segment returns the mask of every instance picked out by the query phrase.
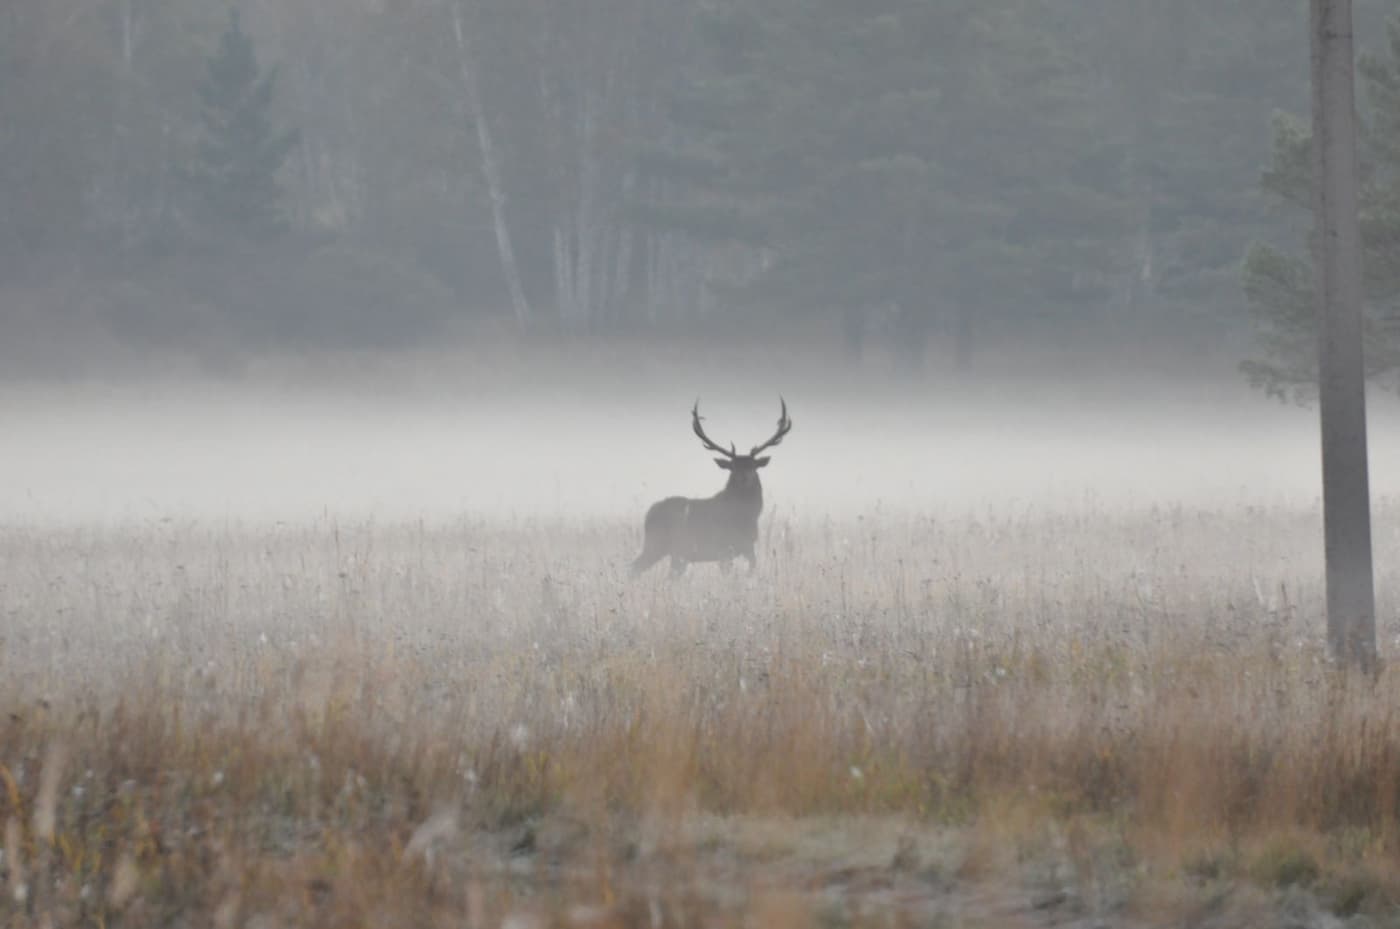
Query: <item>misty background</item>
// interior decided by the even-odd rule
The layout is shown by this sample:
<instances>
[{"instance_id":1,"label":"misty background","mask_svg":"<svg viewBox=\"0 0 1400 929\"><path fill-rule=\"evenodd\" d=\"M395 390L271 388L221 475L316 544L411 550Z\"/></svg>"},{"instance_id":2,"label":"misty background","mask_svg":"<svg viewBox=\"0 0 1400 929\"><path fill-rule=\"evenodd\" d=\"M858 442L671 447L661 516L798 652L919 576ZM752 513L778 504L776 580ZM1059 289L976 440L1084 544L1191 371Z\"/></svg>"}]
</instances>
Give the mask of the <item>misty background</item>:
<instances>
[{"instance_id":1,"label":"misty background","mask_svg":"<svg viewBox=\"0 0 1400 929\"><path fill-rule=\"evenodd\" d=\"M1315 373L1309 272L1307 3L1302 0L874 0L865 4L766 0L13 0L0 9L0 513L10 519L154 518L171 512L287 518L325 513L612 514L669 493L709 493L719 475L688 434L688 407L699 394L716 435L746 445L769 433L782 392L798 425L769 473L774 514L1027 502L1150 504L1181 499L1316 502L1316 413L1265 398L1307 399ZM1400 356L1400 3L1358 1L1369 356L1379 393L1373 435L1376 493L1394 493L1393 371Z\"/></svg>"},{"instance_id":2,"label":"misty background","mask_svg":"<svg viewBox=\"0 0 1400 929\"><path fill-rule=\"evenodd\" d=\"M186 379L128 385L11 388L1 396L0 518L12 525L96 525L183 519L244 522L354 520L557 524L621 520L639 532L645 506L664 496L717 493L725 478L690 432L689 409L698 391L707 428L718 440L748 447L771 434L783 390L796 426L765 471L765 527L814 529L830 519L899 526L912 517L964 521L1043 518L1056 513L1082 518L1186 506L1190 512L1234 512L1254 506L1318 514L1320 475L1315 411L1264 400L1239 383L1207 381L1191 386L1159 379L1083 378L1066 387L1010 376L995 381L922 381L916 393L904 382L826 376L804 360L780 360L751 374L724 377L679 363L666 377L620 376L556 365L583 386L496 385L482 389L445 371L425 384L399 374L327 376L312 386L274 375L244 386ZM1372 408L1372 485L1378 501L1377 542L1395 531L1386 500L1400 494L1400 409L1385 402Z\"/></svg>"},{"instance_id":3,"label":"misty background","mask_svg":"<svg viewBox=\"0 0 1400 929\"><path fill-rule=\"evenodd\" d=\"M211 368L263 349L399 348L480 335L495 323L595 333L831 334L855 354L872 343L897 347L903 362L971 365L1006 344L1152 345L1154 351L1257 353L1258 320L1287 316L1276 294L1258 293L1254 315L1240 267L1253 244L1299 252L1309 217L1289 204L1291 157L1307 121L1306 2L1183 0L878 0L858 5L792 0L277 0L15 0L0 10L0 313L11 370L81 368L88 356L139 348L191 351ZM1388 182L1386 141L1396 119L1386 21L1396 4L1370 0L1357 6L1374 185Z\"/></svg>"}]
</instances>

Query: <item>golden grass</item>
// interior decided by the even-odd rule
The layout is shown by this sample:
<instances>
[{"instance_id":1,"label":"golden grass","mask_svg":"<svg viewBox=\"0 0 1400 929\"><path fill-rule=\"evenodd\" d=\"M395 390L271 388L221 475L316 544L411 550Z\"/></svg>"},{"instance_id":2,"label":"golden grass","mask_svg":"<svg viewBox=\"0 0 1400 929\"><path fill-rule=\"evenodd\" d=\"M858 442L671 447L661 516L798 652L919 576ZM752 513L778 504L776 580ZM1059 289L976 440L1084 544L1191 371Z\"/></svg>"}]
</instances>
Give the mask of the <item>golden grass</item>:
<instances>
[{"instance_id":1,"label":"golden grass","mask_svg":"<svg viewBox=\"0 0 1400 929\"><path fill-rule=\"evenodd\" d=\"M1332 672L1322 654L1315 516L1283 510L1101 512L1086 508L765 525L765 566L756 579L701 569L679 582L621 579L636 542L635 526L566 523L225 527L170 523L76 530L13 527L0 532L0 820L5 824L3 925L371 926L376 925L784 925L955 917L967 924L1031 924L1060 910L1177 919L1201 913L1219 886L1250 886L1261 901L1300 889L1338 912L1382 912L1394 897L1400 852L1400 671L1366 682ZM1391 572L1380 576L1383 651L1396 639ZM1395 536L1395 512L1383 508L1376 525L1383 565Z\"/></svg>"}]
</instances>

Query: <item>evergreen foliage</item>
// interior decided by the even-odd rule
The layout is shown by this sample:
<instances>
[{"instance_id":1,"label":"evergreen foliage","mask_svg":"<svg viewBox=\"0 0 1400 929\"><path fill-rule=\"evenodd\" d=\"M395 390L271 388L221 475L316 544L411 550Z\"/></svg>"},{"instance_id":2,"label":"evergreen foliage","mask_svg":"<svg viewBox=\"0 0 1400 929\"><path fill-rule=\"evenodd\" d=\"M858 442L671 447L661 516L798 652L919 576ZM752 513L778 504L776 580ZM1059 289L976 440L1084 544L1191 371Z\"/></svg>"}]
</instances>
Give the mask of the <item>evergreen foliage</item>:
<instances>
[{"instance_id":1,"label":"evergreen foliage","mask_svg":"<svg viewBox=\"0 0 1400 929\"><path fill-rule=\"evenodd\" d=\"M285 231L287 225L282 206L283 191L277 175L299 139L297 131L277 131L271 115L277 73L275 69L261 72L252 40L243 30L238 10L234 8L213 56L208 60L205 78L198 86L201 131L192 176L197 205L197 216L202 226L216 234L254 240Z\"/></svg>"},{"instance_id":2,"label":"evergreen foliage","mask_svg":"<svg viewBox=\"0 0 1400 929\"><path fill-rule=\"evenodd\" d=\"M1362 188L1359 197L1364 295L1366 364L1368 377L1390 379L1400 364L1400 16L1387 23L1385 52L1363 54L1360 59ZM1304 247L1287 247L1267 242L1253 243L1243 264L1243 284L1264 354L1241 365L1253 385L1276 397L1304 400L1314 395L1317 381L1318 324L1312 289L1312 263ZM1272 159L1261 175L1261 188L1297 219L1299 229L1310 229L1312 185L1311 129L1301 118L1277 113L1273 121Z\"/></svg>"}]
</instances>

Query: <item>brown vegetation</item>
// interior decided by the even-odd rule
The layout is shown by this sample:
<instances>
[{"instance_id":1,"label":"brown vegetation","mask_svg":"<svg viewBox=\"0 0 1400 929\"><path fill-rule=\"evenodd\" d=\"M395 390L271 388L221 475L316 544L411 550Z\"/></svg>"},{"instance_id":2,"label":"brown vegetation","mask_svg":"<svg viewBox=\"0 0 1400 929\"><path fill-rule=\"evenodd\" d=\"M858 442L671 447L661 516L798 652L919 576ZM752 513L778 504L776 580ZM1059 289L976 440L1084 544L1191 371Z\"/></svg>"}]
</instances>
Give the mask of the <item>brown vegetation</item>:
<instances>
[{"instance_id":1,"label":"brown vegetation","mask_svg":"<svg viewBox=\"0 0 1400 929\"><path fill-rule=\"evenodd\" d=\"M702 570L681 581L623 582L634 528L578 524L220 528L180 524L0 532L0 805L4 925L690 925L796 925L897 913L910 920L1032 924L1067 918L1249 922L1288 905L1385 915L1396 898L1400 844L1400 677L1388 670L1374 684L1335 675L1322 659L1314 515L1260 511L1032 512L762 526L766 568L752 582ZM1396 514L1382 511L1378 534L1384 564ZM1389 575L1382 573L1382 616L1395 616Z\"/></svg>"}]
</instances>

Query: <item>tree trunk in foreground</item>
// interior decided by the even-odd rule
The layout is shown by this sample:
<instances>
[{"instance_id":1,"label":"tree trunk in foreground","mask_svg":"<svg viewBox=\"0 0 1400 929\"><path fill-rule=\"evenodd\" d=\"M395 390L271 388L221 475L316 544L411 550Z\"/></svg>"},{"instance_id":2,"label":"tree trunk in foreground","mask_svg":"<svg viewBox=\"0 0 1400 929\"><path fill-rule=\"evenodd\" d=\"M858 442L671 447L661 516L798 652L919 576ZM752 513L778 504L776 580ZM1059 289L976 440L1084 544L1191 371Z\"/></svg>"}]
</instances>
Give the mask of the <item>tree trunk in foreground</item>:
<instances>
[{"instance_id":1,"label":"tree trunk in foreground","mask_svg":"<svg viewBox=\"0 0 1400 929\"><path fill-rule=\"evenodd\" d=\"M1357 209L1357 157L1355 139L1354 76L1351 0L1311 0L1311 43L1313 116L1315 295L1319 325L1319 382L1329 650L1339 664L1368 671L1375 667L1376 655L1361 306L1360 237Z\"/></svg>"}]
</instances>

